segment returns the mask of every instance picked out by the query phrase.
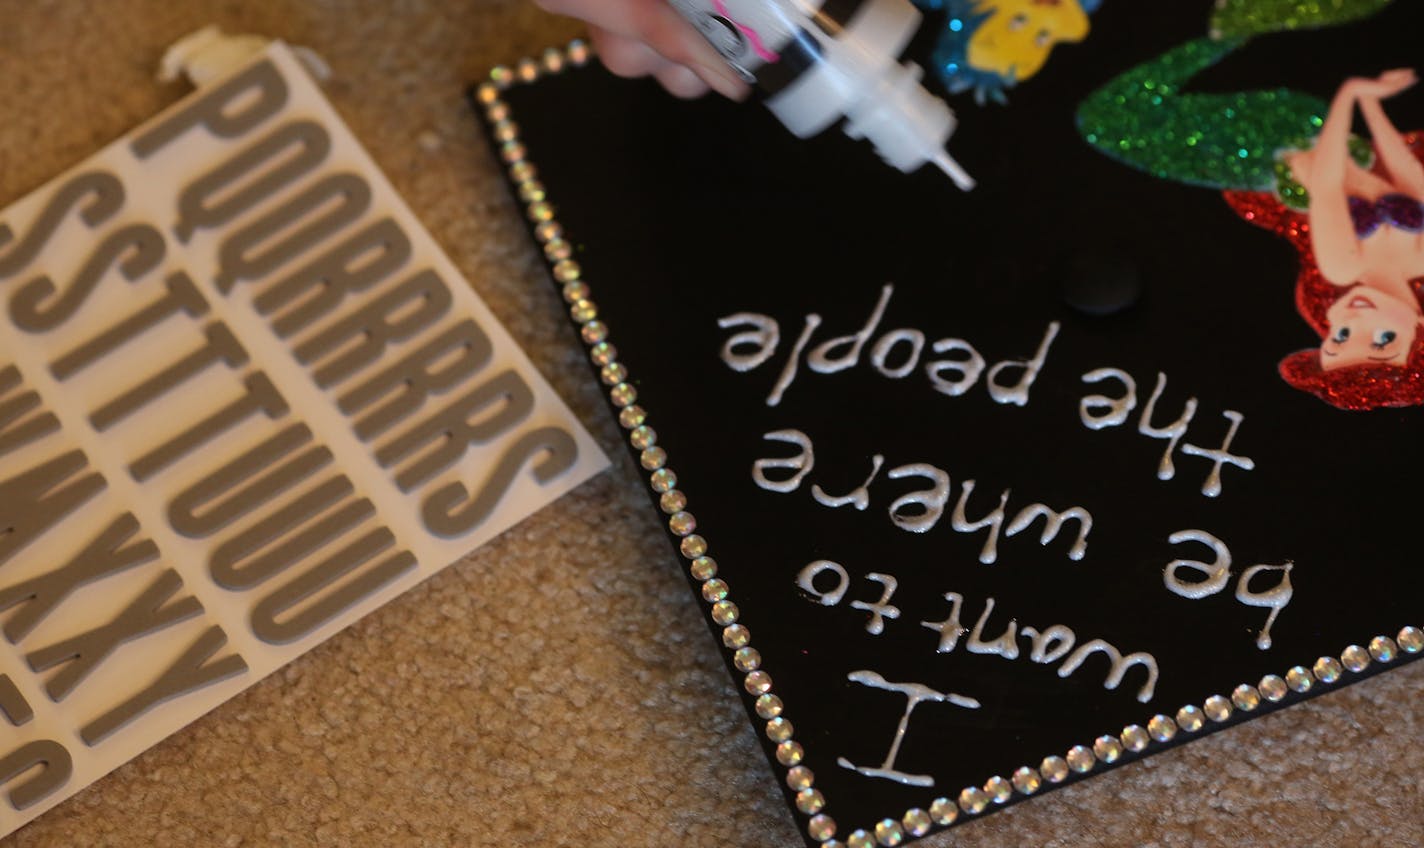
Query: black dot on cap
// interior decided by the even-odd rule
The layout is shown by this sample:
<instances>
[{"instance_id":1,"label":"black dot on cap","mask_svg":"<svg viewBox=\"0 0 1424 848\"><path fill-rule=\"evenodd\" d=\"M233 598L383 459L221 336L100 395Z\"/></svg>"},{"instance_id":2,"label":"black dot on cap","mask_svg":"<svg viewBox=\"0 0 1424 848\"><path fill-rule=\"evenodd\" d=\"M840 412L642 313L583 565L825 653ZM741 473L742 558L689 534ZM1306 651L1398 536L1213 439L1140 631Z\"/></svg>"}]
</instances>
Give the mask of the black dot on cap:
<instances>
[{"instance_id":1,"label":"black dot on cap","mask_svg":"<svg viewBox=\"0 0 1424 848\"><path fill-rule=\"evenodd\" d=\"M1082 250L1069 257L1065 267L1061 287L1062 297L1067 304L1086 315L1107 316L1126 310L1139 300L1142 290L1141 274L1136 264L1123 250Z\"/></svg>"}]
</instances>

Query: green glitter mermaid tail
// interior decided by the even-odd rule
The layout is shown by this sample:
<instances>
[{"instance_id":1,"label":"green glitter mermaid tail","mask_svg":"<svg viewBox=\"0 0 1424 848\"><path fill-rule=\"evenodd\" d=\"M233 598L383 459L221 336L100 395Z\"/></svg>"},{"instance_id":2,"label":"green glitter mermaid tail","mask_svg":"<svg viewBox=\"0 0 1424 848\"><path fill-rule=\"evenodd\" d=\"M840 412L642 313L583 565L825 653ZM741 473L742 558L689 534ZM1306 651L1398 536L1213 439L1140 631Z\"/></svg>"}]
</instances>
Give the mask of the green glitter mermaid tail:
<instances>
[{"instance_id":1,"label":"green glitter mermaid tail","mask_svg":"<svg viewBox=\"0 0 1424 848\"><path fill-rule=\"evenodd\" d=\"M1214 189L1271 190L1275 187L1275 155L1282 148L1306 148L1322 126L1327 104L1317 98L1286 89L1228 93L1181 93L1193 77L1245 43L1244 37L1217 40L1208 37L1190 41L1111 80L1088 97L1078 109L1078 127L1084 138L1106 155L1160 178Z\"/></svg>"},{"instance_id":2,"label":"green glitter mermaid tail","mask_svg":"<svg viewBox=\"0 0 1424 848\"><path fill-rule=\"evenodd\" d=\"M1274 32L1333 26L1361 19L1373 15L1390 5L1393 0L1219 0L1212 15L1209 32L1215 38L1239 38Z\"/></svg>"},{"instance_id":3,"label":"green glitter mermaid tail","mask_svg":"<svg viewBox=\"0 0 1424 848\"><path fill-rule=\"evenodd\" d=\"M1115 78L1083 101L1078 112L1078 127L1086 140L1110 157L1158 177L1192 185L1228 190L1276 191L1288 204L1300 208L1305 202L1304 191L1276 156L1284 149L1307 149L1322 125L1328 104L1316 98L1287 89L1223 94L1181 93L1190 80L1258 34L1335 26L1368 17L1388 7L1394 0L1219 0L1210 23L1211 37L1188 42ZM1356 144L1356 161L1368 160L1368 147Z\"/></svg>"}]
</instances>

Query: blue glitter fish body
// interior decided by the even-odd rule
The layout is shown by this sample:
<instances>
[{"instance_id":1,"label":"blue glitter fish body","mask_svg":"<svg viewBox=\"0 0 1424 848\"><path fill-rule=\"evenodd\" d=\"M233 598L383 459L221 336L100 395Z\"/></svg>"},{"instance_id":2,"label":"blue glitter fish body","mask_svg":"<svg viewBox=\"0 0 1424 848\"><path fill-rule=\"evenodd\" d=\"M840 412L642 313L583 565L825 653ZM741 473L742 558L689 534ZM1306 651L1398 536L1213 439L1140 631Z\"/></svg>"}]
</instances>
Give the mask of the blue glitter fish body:
<instances>
[{"instance_id":1,"label":"blue glitter fish body","mask_svg":"<svg viewBox=\"0 0 1424 848\"><path fill-rule=\"evenodd\" d=\"M1001 70L977 66L969 59L970 44L982 25L1001 12L997 0L913 0L917 6L928 11L944 13L942 29L931 56L933 70L950 94L972 93L976 103L982 105L990 101L1001 104L1007 104L1007 92L1019 83L1023 67L1013 65ZM1070 0L1082 8L1084 13L1091 14L1099 8L1102 0Z\"/></svg>"}]
</instances>

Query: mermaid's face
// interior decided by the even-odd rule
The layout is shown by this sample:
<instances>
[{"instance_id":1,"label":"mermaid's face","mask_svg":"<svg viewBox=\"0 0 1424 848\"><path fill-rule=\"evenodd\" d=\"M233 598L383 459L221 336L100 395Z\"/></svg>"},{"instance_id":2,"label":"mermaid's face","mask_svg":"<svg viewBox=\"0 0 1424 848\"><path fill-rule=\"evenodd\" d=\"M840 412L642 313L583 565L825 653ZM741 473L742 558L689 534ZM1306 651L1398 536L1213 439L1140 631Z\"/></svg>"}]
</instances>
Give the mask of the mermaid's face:
<instances>
[{"instance_id":1,"label":"mermaid's face","mask_svg":"<svg viewBox=\"0 0 1424 848\"><path fill-rule=\"evenodd\" d=\"M1029 78L1040 70L1054 46L1059 43L1081 41L1089 32L1089 20L1078 0L981 0L975 11L992 13L990 17L982 22L969 40L966 59L976 69L995 72L1019 82Z\"/></svg>"},{"instance_id":2,"label":"mermaid's face","mask_svg":"<svg viewBox=\"0 0 1424 848\"><path fill-rule=\"evenodd\" d=\"M1354 365L1377 363L1403 366L1407 363L1420 325L1424 318L1416 307L1382 291L1361 285L1353 288L1331 305L1326 314L1330 332L1321 345L1321 367L1326 370Z\"/></svg>"}]
</instances>

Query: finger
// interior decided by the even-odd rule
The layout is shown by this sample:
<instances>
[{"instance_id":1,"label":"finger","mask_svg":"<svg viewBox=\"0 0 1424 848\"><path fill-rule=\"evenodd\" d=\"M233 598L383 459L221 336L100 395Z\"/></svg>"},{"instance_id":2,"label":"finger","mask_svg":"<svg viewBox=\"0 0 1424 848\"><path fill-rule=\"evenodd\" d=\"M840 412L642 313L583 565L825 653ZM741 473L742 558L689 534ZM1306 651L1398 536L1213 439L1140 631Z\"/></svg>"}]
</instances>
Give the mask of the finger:
<instances>
[{"instance_id":1,"label":"finger","mask_svg":"<svg viewBox=\"0 0 1424 848\"><path fill-rule=\"evenodd\" d=\"M634 33L672 63L689 67L711 87L729 98L742 100L749 91L747 85L728 65L725 60L693 27L662 0L639 0L634 4L641 8Z\"/></svg>"},{"instance_id":2,"label":"finger","mask_svg":"<svg viewBox=\"0 0 1424 848\"><path fill-rule=\"evenodd\" d=\"M654 76L665 89L675 96L684 99L693 99L705 95L709 90L708 84L692 70L684 66L669 63L662 68L654 72Z\"/></svg>"},{"instance_id":3,"label":"finger","mask_svg":"<svg viewBox=\"0 0 1424 848\"><path fill-rule=\"evenodd\" d=\"M719 77L710 78L684 66L672 62L642 41L597 27L590 27L590 32L597 54L609 70L620 76L633 78L649 75L655 76L666 89L676 96L688 99L703 96L711 87L731 99L742 99L748 93L743 85L740 89Z\"/></svg>"},{"instance_id":4,"label":"finger","mask_svg":"<svg viewBox=\"0 0 1424 848\"><path fill-rule=\"evenodd\" d=\"M609 70L617 75L632 78L650 75L656 78L663 87L675 96L686 99L699 97L707 93L709 87L697 74L687 67L673 64L641 41L627 38L605 30L593 29L592 33L598 54Z\"/></svg>"},{"instance_id":5,"label":"finger","mask_svg":"<svg viewBox=\"0 0 1424 848\"><path fill-rule=\"evenodd\" d=\"M1394 89L1401 90L1411 86L1417 82L1417 76L1412 69L1404 68L1388 71L1380 76L1379 81Z\"/></svg>"},{"instance_id":6,"label":"finger","mask_svg":"<svg viewBox=\"0 0 1424 848\"><path fill-rule=\"evenodd\" d=\"M668 61L643 42L598 27L590 26L590 35L595 47L595 53L606 67L615 75L631 78L646 76L662 68Z\"/></svg>"},{"instance_id":7,"label":"finger","mask_svg":"<svg viewBox=\"0 0 1424 848\"><path fill-rule=\"evenodd\" d=\"M698 32L663 0L628 0L624 2L601 2L592 5L583 0L535 0L540 6L550 12L573 15L587 19L592 27L631 40L643 41L672 63L692 68L710 87L733 99L744 99L750 89Z\"/></svg>"}]
</instances>

